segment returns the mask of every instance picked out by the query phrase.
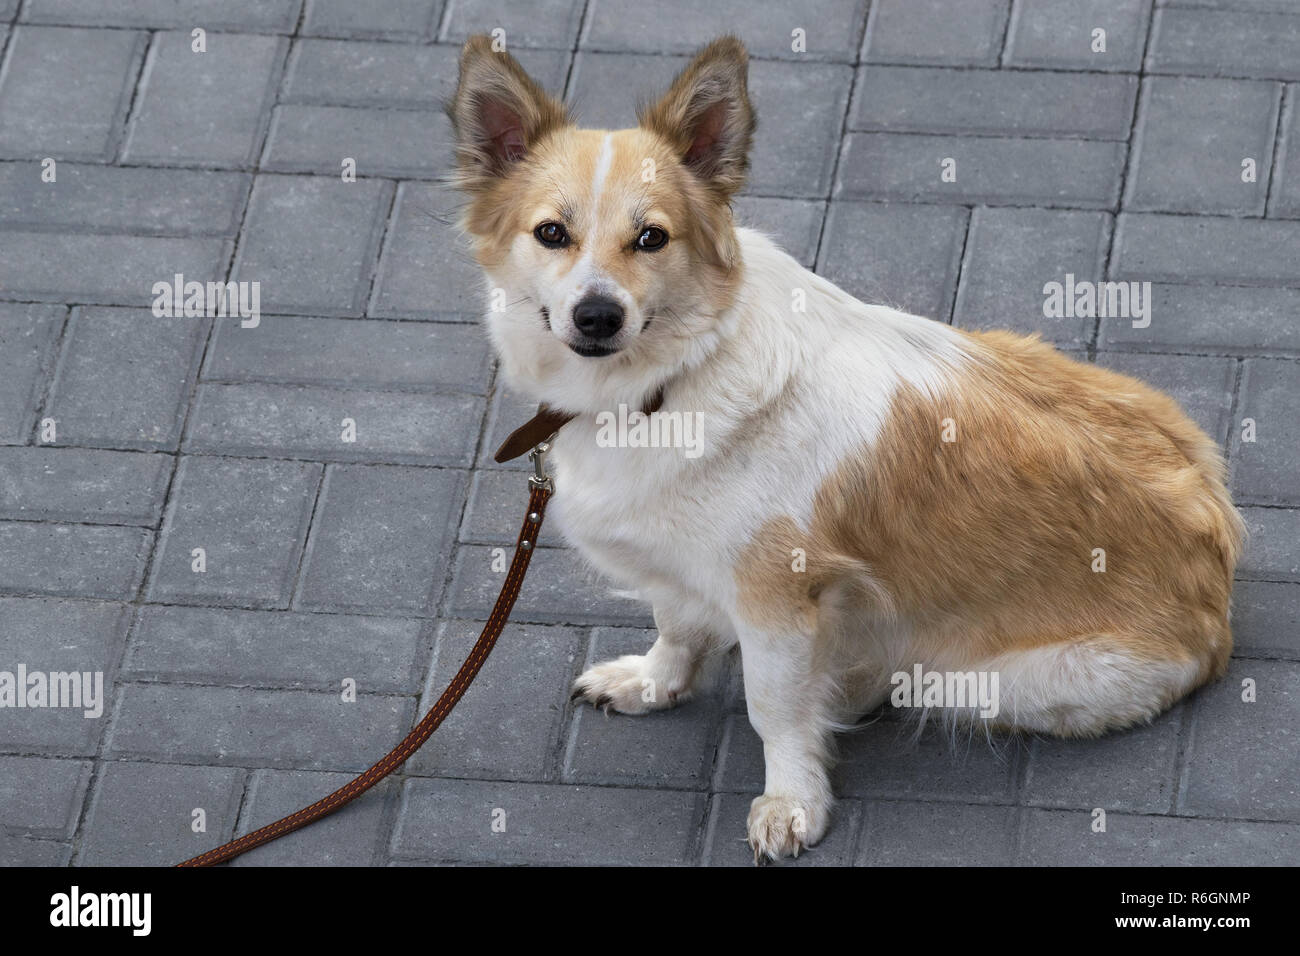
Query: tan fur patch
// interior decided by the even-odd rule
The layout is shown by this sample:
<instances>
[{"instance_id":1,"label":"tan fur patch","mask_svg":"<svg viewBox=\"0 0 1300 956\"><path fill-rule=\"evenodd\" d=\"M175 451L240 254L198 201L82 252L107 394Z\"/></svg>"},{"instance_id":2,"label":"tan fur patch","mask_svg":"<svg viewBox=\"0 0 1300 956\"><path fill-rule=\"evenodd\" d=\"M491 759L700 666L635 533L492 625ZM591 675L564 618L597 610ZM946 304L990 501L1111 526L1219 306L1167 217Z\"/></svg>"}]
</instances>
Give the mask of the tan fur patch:
<instances>
[{"instance_id":1,"label":"tan fur patch","mask_svg":"<svg viewBox=\"0 0 1300 956\"><path fill-rule=\"evenodd\" d=\"M961 665L1010 651L1103 635L1139 659L1197 662L1202 682L1223 673L1232 645L1227 618L1233 573L1245 532L1224 485L1224 465L1218 448L1168 397L1124 375L1070 360L1038 340L993 331L968 336L975 361L936 399L906 388L895 397L885 429L874 447L844 461L817 493L810 530L785 517L767 523L749 544L737 576L741 607L757 621L803 627L816 618L819 596L831 585L857 580L872 614L908 622L921 656ZM788 563L792 547L807 550L807 574L792 574ZM1092 570L1097 547L1105 550L1105 573ZM955 425L955 441L943 442L944 419Z\"/></svg>"}]
</instances>

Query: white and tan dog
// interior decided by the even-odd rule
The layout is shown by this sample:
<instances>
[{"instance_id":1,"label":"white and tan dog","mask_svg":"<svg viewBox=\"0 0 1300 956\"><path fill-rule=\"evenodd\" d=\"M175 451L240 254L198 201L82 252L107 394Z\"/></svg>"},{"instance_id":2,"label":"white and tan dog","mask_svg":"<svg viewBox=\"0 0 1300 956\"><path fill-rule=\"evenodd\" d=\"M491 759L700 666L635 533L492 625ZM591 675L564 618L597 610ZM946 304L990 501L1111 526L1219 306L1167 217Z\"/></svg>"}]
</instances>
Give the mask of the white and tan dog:
<instances>
[{"instance_id":1,"label":"white and tan dog","mask_svg":"<svg viewBox=\"0 0 1300 956\"><path fill-rule=\"evenodd\" d=\"M461 223L500 303L486 321L508 384L574 417L554 439L555 516L564 533L598 569L652 601L659 637L647 654L603 662L578 678L575 695L630 715L673 706L697 690L704 663L739 644L750 720L763 741L767 784L748 815L755 858L789 855L823 837L833 801L828 775L832 732L887 699L891 675L919 664L930 670L999 673L998 729L1086 737L1150 720L1192 689L1223 674L1230 653L1229 600L1244 529L1226 491L1220 450L1168 397L1128 377L1068 359L1038 340L1005 333L974 333L857 300L799 265L762 234L733 225L729 202L744 182L755 119L747 94L747 54L738 39L722 38L705 47L631 130L581 130L511 57L477 36L463 48L458 89L448 108L457 136L457 182L468 198ZM598 415L641 406L663 389L662 415L699 415L702 449L606 447ZM947 716L981 722L972 706Z\"/></svg>"}]
</instances>

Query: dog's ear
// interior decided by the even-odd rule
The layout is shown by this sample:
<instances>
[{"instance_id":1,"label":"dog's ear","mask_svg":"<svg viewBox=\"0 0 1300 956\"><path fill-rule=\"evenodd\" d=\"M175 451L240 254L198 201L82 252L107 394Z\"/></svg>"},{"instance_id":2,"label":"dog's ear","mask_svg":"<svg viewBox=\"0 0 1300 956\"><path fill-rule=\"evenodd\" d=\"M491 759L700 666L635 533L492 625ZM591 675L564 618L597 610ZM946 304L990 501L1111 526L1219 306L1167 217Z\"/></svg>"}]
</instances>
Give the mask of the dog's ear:
<instances>
[{"instance_id":1,"label":"dog's ear","mask_svg":"<svg viewBox=\"0 0 1300 956\"><path fill-rule=\"evenodd\" d=\"M477 34L466 41L460 57L458 87L445 107L455 132L459 187L472 190L485 188L523 159L542 136L572 122L565 107L546 93L508 52L494 50L492 38Z\"/></svg>"},{"instance_id":2,"label":"dog's ear","mask_svg":"<svg viewBox=\"0 0 1300 956\"><path fill-rule=\"evenodd\" d=\"M748 157L757 121L747 93L748 55L742 42L734 36L724 36L708 44L675 79L667 92L658 102L638 109L638 121L643 128L654 132L671 143L684 163L699 179L723 198L728 198L743 186L749 163Z\"/></svg>"}]
</instances>

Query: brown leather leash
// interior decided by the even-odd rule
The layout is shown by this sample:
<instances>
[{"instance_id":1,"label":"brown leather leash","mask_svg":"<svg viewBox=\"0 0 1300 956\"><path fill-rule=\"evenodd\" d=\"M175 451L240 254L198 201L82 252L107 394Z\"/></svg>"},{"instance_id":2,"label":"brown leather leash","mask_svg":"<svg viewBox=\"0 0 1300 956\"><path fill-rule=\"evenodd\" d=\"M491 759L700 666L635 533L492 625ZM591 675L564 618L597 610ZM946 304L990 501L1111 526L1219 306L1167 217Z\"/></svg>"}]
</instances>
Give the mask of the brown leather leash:
<instances>
[{"instance_id":1,"label":"brown leather leash","mask_svg":"<svg viewBox=\"0 0 1300 956\"><path fill-rule=\"evenodd\" d=\"M515 545L515 552L500 593L480 635L458 672L433 706L403 740L383 758L347 784L313 804L210 851L176 865L180 867L205 867L225 862L327 816L356 799L397 769L429 739L467 690L502 633L522 585L544 517L546 504L553 493L553 484L545 471L544 457L550 446L546 441L569 417L541 406L538 415L511 434L495 455L498 462L514 459L530 447L535 474L527 478L531 489L526 516Z\"/></svg>"},{"instance_id":2,"label":"brown leather leash","mask_svg":"<svg viewBox=\"0 0 1300 956\"><path fill-rule=\"evenodd\" d=\"M531 490L526 517L516 542L515 552L500 593L480 635L463 664L436 703L404 739L383 758L347 784L313 804L217 848L176 865L180 867L205 867L228 861L248 851L308 825L344 807L396 770L428 740L468 689L501 634L516 601L544 518L546 504L555 489L545 470L545 454L550 450L549 441L564 424L576 417L541 404L536 415L509 435L493 457L498 463L508 461L528 452L535 471L528 479ZM665 393L661 387L642 409L647 417L661 408Z\"/></svg>"}]
</instances>

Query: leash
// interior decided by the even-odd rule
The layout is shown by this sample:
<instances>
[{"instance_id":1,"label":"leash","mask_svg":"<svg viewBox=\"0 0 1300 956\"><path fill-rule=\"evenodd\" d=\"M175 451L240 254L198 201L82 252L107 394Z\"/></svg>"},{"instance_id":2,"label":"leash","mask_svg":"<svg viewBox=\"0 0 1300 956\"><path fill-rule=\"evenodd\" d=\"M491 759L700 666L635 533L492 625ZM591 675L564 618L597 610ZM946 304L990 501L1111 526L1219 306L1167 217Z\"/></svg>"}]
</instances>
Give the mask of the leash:
<instances>
[{"instance_id":1,"label":"leash","mask_svg":"<svg viewBox=\"0 0 1300 956\"><path fill-rule=\"evenodd\" d=\"M523 582L545 514L545 507L554 490L553 483L545 471L544 458L550 446L544 439L551 437L558 428L556 414L543 408L536 417L515 431L495 454L498 463L519 456L528 446L518 447L527 438L534 438L529 456L534 465L534 474L528 478L531 491L526 516L516 542L515 552L500 593L479 637L459 670L434 705L400 743L377 763L345 785L317 802L277 821L177 865L181 867L205 867L228 861L248 851L310 824L342 808L373 787L399 767L427 741L462 697L480 670L503 630Z\"/></svg>"}]
</instances>

